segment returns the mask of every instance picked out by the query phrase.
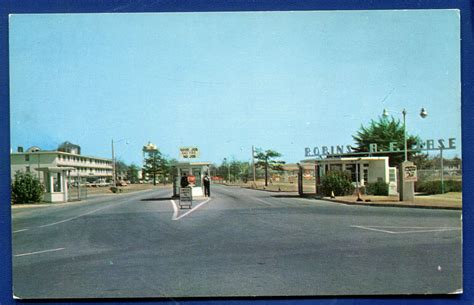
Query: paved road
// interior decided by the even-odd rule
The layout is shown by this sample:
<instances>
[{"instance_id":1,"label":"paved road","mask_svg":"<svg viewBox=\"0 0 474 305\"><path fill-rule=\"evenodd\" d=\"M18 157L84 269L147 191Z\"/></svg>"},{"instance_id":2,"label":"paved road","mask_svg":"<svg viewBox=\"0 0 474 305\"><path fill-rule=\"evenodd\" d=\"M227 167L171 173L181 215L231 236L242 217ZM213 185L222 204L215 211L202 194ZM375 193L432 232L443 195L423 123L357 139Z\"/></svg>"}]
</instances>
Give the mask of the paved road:
<instances>
[{"instance_id":1,"label":"paved road","mask_svg":"<svg viewBox=\"0 0 474 305\"><path fill-rule=\"evenodd\" d=\"M459 211L351 206L252 190L221 186L212 186L212 200L195 202L193 210L177 211L170 198L171 189L162 189L149 192L108 196L84 202L41 208L15 208L13 215L14 292L18 297L29 298L154 297L217 296L269 296L443 293L454 292L462 287L461 223Z\"/></svg>"}]
</instances>

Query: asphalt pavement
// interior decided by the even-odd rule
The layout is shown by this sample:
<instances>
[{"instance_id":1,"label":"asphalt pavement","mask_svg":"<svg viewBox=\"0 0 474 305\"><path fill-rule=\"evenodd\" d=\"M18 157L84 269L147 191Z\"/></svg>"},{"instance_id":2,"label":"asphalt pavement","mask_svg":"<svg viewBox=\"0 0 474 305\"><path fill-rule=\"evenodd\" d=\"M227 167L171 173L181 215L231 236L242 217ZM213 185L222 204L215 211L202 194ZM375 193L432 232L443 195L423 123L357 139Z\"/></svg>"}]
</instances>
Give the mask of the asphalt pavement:
<instances>
[{"instance_id":1,"label":"asphalt pavement","mask_svg":"<svg viewBox=\"0 0 474 305\"><path fill-rule=\"evenodd\" d=\"M225 186L212 186L212 197L195 199L192 209L179 209L179 201L171 198L172 189L162 189L137 193L108 195L81 202L38 207L13 209L13 253L14 295L22 299L67 298L131 298L150 297L156 298L258 296L291 296L458 293L462 288L461 211L413 209L390 207L353 206L330 202L296 197L290 193L271 193Z\"/></svg>"}]
</instances>

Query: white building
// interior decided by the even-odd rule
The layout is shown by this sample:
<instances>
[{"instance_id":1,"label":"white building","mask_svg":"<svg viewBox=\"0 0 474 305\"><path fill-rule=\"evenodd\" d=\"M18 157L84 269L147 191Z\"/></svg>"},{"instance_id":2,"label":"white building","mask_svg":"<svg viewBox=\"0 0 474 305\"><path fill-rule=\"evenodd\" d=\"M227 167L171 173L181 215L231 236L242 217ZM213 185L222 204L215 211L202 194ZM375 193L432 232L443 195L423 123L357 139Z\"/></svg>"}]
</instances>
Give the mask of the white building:
<instances>
[{"instance_id":1,"label":"white building","mask_svg":"<svg viewBox=\"0 0 474 305\"><path fill-rule=\"evenodd\" d=\"M74 168L69 171L69 182L76 182L80 177L80 181L110 181L112 177L113 168L111 159L80 155L77 150L73 153L55 150L53 151L45 151L41 150L37 147L32 147L25 152L19 149L19 152L11 153L11 178L13 181L16 171L30 172L39 177L41 182L45 181L43 172L38 170L42 168L55 167L63 167Z\"/></svg>"},{"instance_id":2,"label":"white building","mask_svg":"<svg viewBox=\"0 0 474 305\"><path fill-rule=\"evenodd\" d=\"M389 157L342 157L340 158L312 159L303 160L300 164L305 169L314 168L317 166L318 170L317 177L323 177L327 171L341 171L351 172L351 179L353 183L359 183L360 186L364 186L368 183L383 182L389 184L389 195L397 195L397 169L394 167L389 167Z\"/></svg>"}]
</instances>

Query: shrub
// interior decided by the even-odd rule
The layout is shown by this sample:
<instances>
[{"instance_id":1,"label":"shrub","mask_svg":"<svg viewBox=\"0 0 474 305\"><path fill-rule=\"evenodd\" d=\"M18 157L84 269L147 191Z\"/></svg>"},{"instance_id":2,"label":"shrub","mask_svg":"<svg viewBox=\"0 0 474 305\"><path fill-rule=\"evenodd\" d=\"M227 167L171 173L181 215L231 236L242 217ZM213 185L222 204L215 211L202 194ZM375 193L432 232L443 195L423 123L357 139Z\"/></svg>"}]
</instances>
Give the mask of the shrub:
<instances>
[{"instance_id":1,"label":"shrub","mask_svg":"<svg viewBox=\"0 0 474 305\"><path fill-rule=\"evenodd\" d=\"M110 186L110 191L114 193L118 193L122 192L122 189L117 187L112 186L111 188Z\"/></svg>"},{"instance_id":2,"label":"shrub","mask_svg":"<svg viewBox=\"0 0 474 305\"><path fill-rule=\"evenodd\" d=\"M448 192L462 192L462 181L456 180L448 180L446 181L445 182L445 191Z\"/></svg>"},{"instance_id":3,"label":"shrub","mask_svg":"<svg viewBox=\"0 0 474 305\"><path fill-rule=\"evenodd\" d=\"M420 192L428 194L441 194L442 192L441 181L439 180L435 180L433 181L427 181L417 182L415 186L417 192ZM462 190L462 181L452 180L446 180L448 181L444 181L444 192L461 192Z\"/></svg>"},{"instance_id":4,"label":"shrub","mask_svg":"<svg viewBox=\"0 0 474 305\"><path fill-rule=\"evenodd\" d=\"M17 171L15 174L11 189L11 194L13 203L31 203L40 202L45 191L44 187L40 182L38 178L34 176L29 172L25 172Z\"/></svg>"},{"instance_id":5,"label":"shrub","mask_svg":"<svg viewBox=\"0 0 474 305\"><path fill-rule=\"evenodd\" d=\"M322 177L321 182L321 191L324 196L330 196L333 191L335 196L339 196L351 194L354 190L354 186L352 185L350 177L348 174L341 171L329 171L326 175Z\"/></svg>"},{"instance_id":6,"label":"shrub","mask_svg":"<svg viewBox=\"0 0 474 305\"><path fill-rule=\"evenodd\" d=\"M388 196L388 191L389 185L386 183L382 181L378 181L378 182L366 184L366 193L369 195Z\"/></svg>"}]
</instances>

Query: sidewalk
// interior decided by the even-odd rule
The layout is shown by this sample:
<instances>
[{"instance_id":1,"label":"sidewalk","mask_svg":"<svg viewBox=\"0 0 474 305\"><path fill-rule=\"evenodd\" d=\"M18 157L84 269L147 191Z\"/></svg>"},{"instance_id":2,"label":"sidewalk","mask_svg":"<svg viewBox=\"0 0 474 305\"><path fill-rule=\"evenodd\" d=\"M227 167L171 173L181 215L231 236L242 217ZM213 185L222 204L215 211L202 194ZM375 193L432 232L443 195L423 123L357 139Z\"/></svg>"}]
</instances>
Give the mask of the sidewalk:
<instances>
[{"instance_id":1,"label":"sidewalk","mask_svg":"<svg viewBox=\"0 0 474 305\"><path fill-rule=\"evenodd\" d=\"M67 205L80 204L84 204L105 198L109 198L118 197L122 195L130 195L136 193L140 193L168 187L169 185L164 186L162 185L158 185L154 186L150 184L148 185L138 184L123 187L123 189L127 188L125 191L117 193L112 193L109 187L105 188L100 188L94 189L93 193L88 191L87 197L80 200L71 200L67 202L48 203L48 202L27 203L23 204L12 204L11 209L33 208L38 208L56 206Z\"/></svg>"},{"instance_id":2,"label":"sidewalk","mask_svg":"<svg viewBox=\"0 0 474 305\"><path fill-rule=\"evenodd\" d=\"M416 195L414 201L399 201L397 196L361 196L363 201L357 201L357 196L342 196L334 198L325 197L320 199L351 205L375 206L388 207L405 207L416 208L439 209L462 210L462 193L445 193L447 194L431 195Z\"/></svg>"}]
</instances>

